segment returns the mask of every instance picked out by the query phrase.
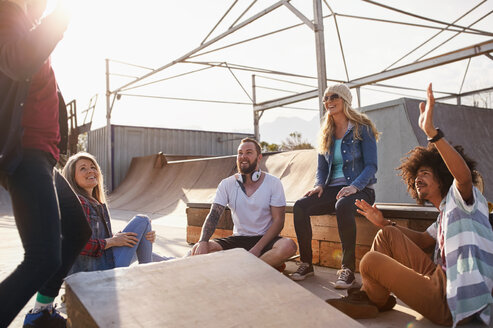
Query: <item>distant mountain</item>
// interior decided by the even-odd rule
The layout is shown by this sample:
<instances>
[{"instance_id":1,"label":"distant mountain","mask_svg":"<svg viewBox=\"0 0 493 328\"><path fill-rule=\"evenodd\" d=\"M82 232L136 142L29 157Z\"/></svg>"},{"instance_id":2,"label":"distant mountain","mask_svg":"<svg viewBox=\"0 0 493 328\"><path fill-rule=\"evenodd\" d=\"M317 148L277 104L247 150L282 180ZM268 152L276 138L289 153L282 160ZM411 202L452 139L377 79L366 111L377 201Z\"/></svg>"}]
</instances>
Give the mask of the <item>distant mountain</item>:
<instances>
[{"instance_id":1,"label":"distant mountain","mask_svg":"<svg viewBox=\"0 0 493 328\"><path fill-rule=\"evenodd\" d=\"M266 142L279 144L289 136L289 134L296 131L302 134L302 138L311 144L316 148L318 131L320 125L318 116L315 116L312 120L308 121L295 117L279 117L274 121L262 124L260 120L260 140Z\"/></svg>"}]
</instances>

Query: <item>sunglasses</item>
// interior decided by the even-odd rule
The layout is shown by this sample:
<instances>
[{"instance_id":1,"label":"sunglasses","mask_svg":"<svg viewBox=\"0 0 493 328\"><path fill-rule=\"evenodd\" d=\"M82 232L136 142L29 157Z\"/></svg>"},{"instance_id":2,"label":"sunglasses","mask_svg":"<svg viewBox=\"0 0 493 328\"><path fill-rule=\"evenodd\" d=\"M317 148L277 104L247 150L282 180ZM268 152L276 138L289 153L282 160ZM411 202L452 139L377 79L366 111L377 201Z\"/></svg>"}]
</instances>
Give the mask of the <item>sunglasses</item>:
<instances>
[{"instance_id":1,"label":"sunglasses","mask_svg":"<svg viewBox=\"0 0 493 328\"><path fill-rule=\"evenodd\" d=\"M329 96L324 96L323 101L326 102L330 100L331 101L333 101L342 97L338 96L340 95L333 93L335 94L333 94Z\"/></svg>"}]
</instances>

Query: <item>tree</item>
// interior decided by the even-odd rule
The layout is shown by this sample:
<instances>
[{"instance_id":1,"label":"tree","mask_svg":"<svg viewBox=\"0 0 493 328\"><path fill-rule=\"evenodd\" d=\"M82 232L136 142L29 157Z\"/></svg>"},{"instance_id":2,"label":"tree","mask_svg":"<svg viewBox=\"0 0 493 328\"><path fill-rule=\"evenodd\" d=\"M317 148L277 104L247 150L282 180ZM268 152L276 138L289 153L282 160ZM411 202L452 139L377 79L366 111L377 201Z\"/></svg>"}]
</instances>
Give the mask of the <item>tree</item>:
<instances>
[{"instance_id":1,"label":"tree","mask_svg":"<svg viewBox=\"0 0 493 328\"><path fill-rule=\"evenodd\" d=\"M302 134L296 131L289 134L289 137L284 140L281 145L281 150L286 151L304 149L313 149L314 147L308 142L304 139L302 138Z\"/></svg>"},{"instance_id":2,"label":"tree","mask_svg":"<svg viewBox=\"0 0 493 328\"><path fill-rule=\"evenodd\" d=\"M280 146L279 145L274 143L270 144L267 142L264 141L260 142L260 143L263 152L275 152L280 150Z\"/></svg>"}]
</instances>

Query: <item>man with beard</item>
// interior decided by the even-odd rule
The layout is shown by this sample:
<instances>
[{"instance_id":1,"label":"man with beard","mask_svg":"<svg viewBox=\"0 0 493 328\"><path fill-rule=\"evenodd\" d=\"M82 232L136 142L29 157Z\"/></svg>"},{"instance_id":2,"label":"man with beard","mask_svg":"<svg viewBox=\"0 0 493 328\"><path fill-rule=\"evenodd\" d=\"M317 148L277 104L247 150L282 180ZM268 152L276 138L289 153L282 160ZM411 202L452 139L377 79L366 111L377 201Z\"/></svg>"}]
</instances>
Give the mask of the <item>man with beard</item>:
<instances>
[{"instance_id":1,"label":"man with beard","mask_svg":"<svg viewBox=\"0 0 493 328\"><path fill-rule=\"evenodd\" d=\"M203 225L200 240L192 249L191 254L196 255L236 248L243 248L274 267L281 267L287 259L296 253L296 245L292 240L278 236L284 225L286 201L281 181L276 177L264 172L259 169L259 162L262 157L260 144L255 140L250 138L241 139L237 155L237 165L238 173L222 180L219 185L210 211ZM233 235L226 238L221 238L210 241L220 217L226 206L230 208L234 225Z\"/></svg>"},{"instance_id":2,"label":"man with beard","mask_svg":"<svg viewBox=\"0 0 493 328\"><path fill-rule=\"evenodd\" d=\"M421 204L427 201L439 209L438 219L423 233L399 226L384 217L378 209L364 201L356 200L358 212L381 229L376 235L371 249L362 259L360 263L362 286L360 290L349 290L347 297L326 301L353 318L364 318L375 317L380 312L392 309L396 302L393 293L406 304L436 324L454 326L460 322L477 316L488 325L490 320L493 282L493 233L488 218L488 207L485 198L473 184L476 180L475 163L463 154L462 147L453 147L445 140L444 135L433 123L434 99L430 83L427 94L427 104L420 103L419 126L428 137L429 147L417 147L410 151L399 168L410 193ZM435 245L434 262L423 250Z\"/></svg>"}]
</instances>

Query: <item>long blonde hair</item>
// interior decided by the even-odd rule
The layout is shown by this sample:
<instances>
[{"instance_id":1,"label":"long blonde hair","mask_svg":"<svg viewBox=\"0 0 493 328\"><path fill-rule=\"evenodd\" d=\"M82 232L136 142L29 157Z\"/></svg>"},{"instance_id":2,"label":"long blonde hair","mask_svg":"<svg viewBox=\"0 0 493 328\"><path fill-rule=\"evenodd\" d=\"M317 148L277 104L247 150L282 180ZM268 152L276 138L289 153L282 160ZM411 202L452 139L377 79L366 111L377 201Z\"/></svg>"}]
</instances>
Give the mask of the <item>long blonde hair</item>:
<instances>
[{"instance_id":1,"label":"long blonde hair","mask_svg":"<svg viewBox=\"0 0 493 328\"><path fill-rule=\"evenodd\" d=\"M95 157L93 155L86 152L79 152L79 153L72 155L68 160L61 173L70 184L76 193L80 194L86 197L90 197L95 199L102 204L106 204L106 197L104 189L104 185L103 176L100 167L97 162ZM80 159L85 159L89 160L93 163L96 168L98 172L97 178L98 184L93 190L92 195L89 195L86 190L82 188L77 184L75 178L76 164Z\"/></svg>"},{"instance_id":2,"label":"long blonde hair","mask_svg":"<svg viewBox=\"0 0 493 328\"><path fill-rule=\"evenodd\" d=\"M354 138L357 139L362 140L359 130L360 126L365 126L371 128L371 131L375 137L378 142L379 137L379 133L376 127L373 122L369 119L367 115L358 111L353 109L344 99L343 101L343 113L354 126L353 133ZM319 154L330 153L331 146L333 141L333 137L335 129L335 124L332 116L327 112L323 123L319 131L319 137L318 150Z\"/></svg>"}]
</instances>

